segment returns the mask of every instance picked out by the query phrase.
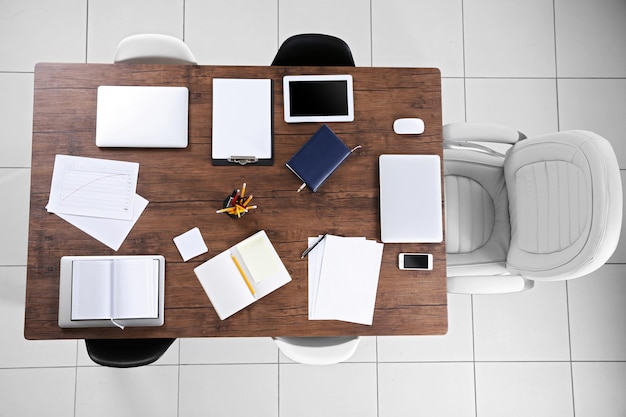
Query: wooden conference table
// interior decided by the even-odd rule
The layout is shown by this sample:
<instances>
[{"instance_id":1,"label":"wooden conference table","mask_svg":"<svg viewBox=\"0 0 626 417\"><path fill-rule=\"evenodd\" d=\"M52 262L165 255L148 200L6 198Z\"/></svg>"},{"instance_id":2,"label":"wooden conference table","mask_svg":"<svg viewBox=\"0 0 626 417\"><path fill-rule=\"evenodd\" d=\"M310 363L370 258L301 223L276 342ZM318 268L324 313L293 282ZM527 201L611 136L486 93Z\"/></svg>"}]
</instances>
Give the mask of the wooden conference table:
<instances>
[{"instance_id":1,"label":"wooden conference table","mask_svg":"<svg viewBox=\"0 0 626 417\"><path fill-rule=\"evenodd\" d=\"M179 66L163 65L54 64L44 63L35 67L31 192L25 324L26 339L255 336L403 335L446 334L447 328L446 260L444 244L385 244L372 326L336 321L308 321L307 261L299 258L310 236L327 233L380 240L378 172L378 156L383 153L442 154L441 79L438 69L422 68ZM165 324L159 327L61 329L57 324L60 257L67 255L133 255L162 254L166 259ZM55 154L61 154L140 162L137 192L150 202L117 253L45 209L48 199ZM296 194L301 182L283 165L319 127L319 123L288 124L283 120L282 76L291 74L352 74L354 84L355 122L328 124L349 147L362 145L315 194L306 189ZM182 149L97 148L95 144L97 86L101 85L154 85L187 86L190 92L189 119L189 147ZM274 80L274 166L212 166L211 159L212 78L270 78ZM259 230L265 230L291 275L292 281L226 320L220 321L192 269ZM245 181L259 208L238 220L216 212L226 196ZM198 226L210 251L184 263L171 238ZM434 271L399 271L397 258L400 252L425 252L434 254ZM391 128L394 120L401 117L421 117L426 125L423 135L396 135Z\"/></svg>"}]
</instances>

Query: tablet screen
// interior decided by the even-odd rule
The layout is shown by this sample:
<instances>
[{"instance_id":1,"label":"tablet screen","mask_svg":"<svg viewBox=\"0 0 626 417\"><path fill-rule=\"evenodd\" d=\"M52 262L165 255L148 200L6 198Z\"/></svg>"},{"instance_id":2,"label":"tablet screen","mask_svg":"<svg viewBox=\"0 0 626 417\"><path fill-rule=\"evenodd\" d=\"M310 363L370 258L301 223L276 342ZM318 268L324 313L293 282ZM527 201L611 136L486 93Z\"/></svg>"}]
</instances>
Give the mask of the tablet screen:
<instances>
[{"instance_id":1,"label":"tablet screen","mask_svg":"<svg viewBox=\"0 0 626 417\"><path fill-rule=\"evenodd\" d=\"M326 81L293 81L289 83L290 95L290 112L291 116L317 116L348 115L347 84L346 80L330 80Z\"/></svg>"},{"instance_id":2,"label":"tablet screen","mask_svg":"<svg viewBox=\"0 0 626 417\"><path fill-rule=\"evenodd\" d=\"M301 75L299 76L285 76L283 82L285 121L293 123L302 122L354 121L354 113L352 75Z\"/></svg>"}]
</instances>

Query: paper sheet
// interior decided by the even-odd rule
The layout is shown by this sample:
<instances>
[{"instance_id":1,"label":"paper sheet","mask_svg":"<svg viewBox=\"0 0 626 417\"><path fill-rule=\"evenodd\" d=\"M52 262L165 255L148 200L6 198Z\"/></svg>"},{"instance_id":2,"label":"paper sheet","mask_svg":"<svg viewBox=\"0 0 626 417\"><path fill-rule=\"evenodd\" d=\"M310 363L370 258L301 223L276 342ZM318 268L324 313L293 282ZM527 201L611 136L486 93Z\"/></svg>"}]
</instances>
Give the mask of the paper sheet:
<instances>
[{"instance_id":1,"label":"paper sheet","mask_svg":"<svg viewBox=\"0 0 626 417\"><path fill-rule=\"evenodd\" d=\"M232 156L252 156L262 159L268 159L272 157L272 85L270 79L213 79L212 159L226 159Z\"/></svg>"},{"instance_id":2,"label":"paper sheet","mask_svg":"<svg viewBox=\"0 0 626 417\"><path fill-rule=\"evenodd\" d=\"M61 218L78 228L112 249L117 251L130 232L140 216L148 204L148 200L136 194L135 193L133 208L132 218L128 220L111 219L55 213Z\"/></svg>"},{"instance_id":3,"label":"paper sheet","mask_svg":"<svg viewBox=\"0 0 626 417\"><path fill-rule=\"evenodd\" d=\"M182 257L183 261L186 261L201 254L206 253L208 249L203 239L200 231L198 227L196 227L172 239L173 240Z\"/></svg>"},{"instance_id":4,"label":"paper sheet","mask_svg":"<svg viewBox=\"0 0 626 417\"><path fill-rule=\"evenodd\" d=\"M309 319L316 320L339 320L369 325L373 323L373 316L382 256L383 244L362 238L345 238L337 236L328 235L325 240L307 255L314 257L309 259Z\"/></svg>"},{"instance_id":5,"label":"paper sheet","mask_svg":"<svg viewBox=\"0 0 626 417\"><path fill-rule=\"evenodd\" d=\"M255 283L259 283L268 277L273 275L280 270L281 265L280 260L275 254L273 247L267 244L265 237L260 234L255 234L235 246L251 276Z\"/></svg>"},{"instance_id":6,"label":"paper sheet","mask_svg":"<svg viewBox=\"0 0 626 417\"><path fill-rule=\"evenodd\" d=\"M48 211L58 214L67 214L127 220L131 220L133 216L133 207L139 168L139 163L62 155L56 155L55 160L49 200L47 207Z\"/></svg>"}]
</instances>

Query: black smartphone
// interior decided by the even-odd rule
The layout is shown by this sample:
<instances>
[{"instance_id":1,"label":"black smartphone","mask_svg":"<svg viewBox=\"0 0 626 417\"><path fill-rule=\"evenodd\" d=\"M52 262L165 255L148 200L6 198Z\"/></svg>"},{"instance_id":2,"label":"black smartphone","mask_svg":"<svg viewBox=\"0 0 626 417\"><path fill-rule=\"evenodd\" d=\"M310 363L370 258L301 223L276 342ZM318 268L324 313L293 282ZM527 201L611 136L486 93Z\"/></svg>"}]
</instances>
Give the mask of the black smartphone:
<instances>
[{"instance_id":1,"label":"black smartphone","mask_svg":"<svg viewBox=\"0 0 626 417\"><path fill-rule=\"evenodd\" d=\"M432 254L416 253L399 253L399 268L403 270L432 270L433 266L433 259Z\"/></svg>"}]
</instances>

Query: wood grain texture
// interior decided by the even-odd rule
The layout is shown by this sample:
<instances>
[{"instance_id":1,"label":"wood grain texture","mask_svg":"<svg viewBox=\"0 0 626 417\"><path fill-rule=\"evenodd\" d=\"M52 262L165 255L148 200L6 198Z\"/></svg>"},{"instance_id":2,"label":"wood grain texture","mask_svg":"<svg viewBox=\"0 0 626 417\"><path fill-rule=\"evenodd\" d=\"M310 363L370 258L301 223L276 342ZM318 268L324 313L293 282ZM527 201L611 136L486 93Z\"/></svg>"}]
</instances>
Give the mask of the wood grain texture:
<instances>
[{"instance_id":1,"label":"wood grain texture","mask_svg":"<svg viewBox=\"0 0 626 417\"><path fill-rule=\"evenodd\" d=\"M170 337L364 335L414 335L447 333L447 310L445 244L385 244L373 323L372 327L336 321L309 321L307 317L307 261L299 259L309 237L324 233L380 239L378 187L378 155L385 153L414 153L442 155L441 80L439 69L416 68L259 67L75 64L38 64L35 69L31 194L25 328L27 339ZM62 329L57 326L60 257L66 255L113 255L162 254L166 259L165 325L161 327L116 329ZM54 155L61 154L140 162L137 193L151 202L117 253L44 209L49 195ZM319 127L318 123L286 124L283 119L282 82L283 75L351 73L354 81L355 122L328 124L349 147L362 145L315 194L307 190L296 194L300 181L283 165ZM184 149L124 149L95 147L96 97L98 85L157 85L188 86L190 93L189 122L189 146ZM270 78L274 80L274 166L211 166L211 133L212 79L217 78ZM293 281L226 320L220 321L193 271L196 266L263 228L292 276ZM259 208L239 220L215 213L226 196L245 181ZM210 252L184 263L171 239L195 226L200 228ZM396 266L399 252L432 252L435 270L426 272L402 271ZM421 117L425 123L425 132L419 136L393 134L392 122L399 117Z\"/></svg>"}]
</instances>

